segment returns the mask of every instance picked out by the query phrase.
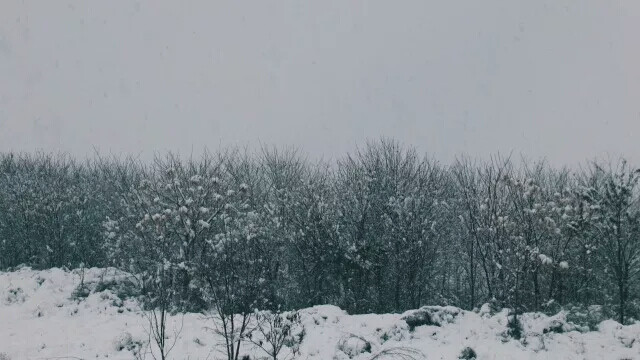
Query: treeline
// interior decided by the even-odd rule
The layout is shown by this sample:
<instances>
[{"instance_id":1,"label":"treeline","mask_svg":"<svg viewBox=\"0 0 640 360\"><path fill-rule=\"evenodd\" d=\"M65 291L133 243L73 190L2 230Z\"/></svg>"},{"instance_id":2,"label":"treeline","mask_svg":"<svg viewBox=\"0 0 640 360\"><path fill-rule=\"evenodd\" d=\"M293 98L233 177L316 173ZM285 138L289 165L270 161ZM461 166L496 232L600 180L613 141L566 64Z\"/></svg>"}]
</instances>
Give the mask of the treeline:
<instances>
[{"instance_id":1,"label":"treeline","mask_svg":"<svg viewBox=\"0 0 640 360\"><path fill-rule=\"evenodd\" d=\"M374 142L334 163L310 162L293 150L264 149L256 154L233 149L184 160L171 154L146 163L132 159L95 158L82 163L62 155L3 154L0 158L0 269L26 265L37 267L115 266L137 275L152 304L167 301L189 311L204 308L212 299L226 310L240 312L254 308L297 308L330 303L354 313L402 311L428 304L448 304L470 309L487 302L521 311L540 311L560 306L601 304L615 313L621 323L640 316L638 273L640 269L640 219L638 215L638 172L623 161L609 164L592 163L579 171L551 168L543 162L534 163L497 157L483 163L464 158L446 167L392 140Z\"/></svg>"}]
</instances>

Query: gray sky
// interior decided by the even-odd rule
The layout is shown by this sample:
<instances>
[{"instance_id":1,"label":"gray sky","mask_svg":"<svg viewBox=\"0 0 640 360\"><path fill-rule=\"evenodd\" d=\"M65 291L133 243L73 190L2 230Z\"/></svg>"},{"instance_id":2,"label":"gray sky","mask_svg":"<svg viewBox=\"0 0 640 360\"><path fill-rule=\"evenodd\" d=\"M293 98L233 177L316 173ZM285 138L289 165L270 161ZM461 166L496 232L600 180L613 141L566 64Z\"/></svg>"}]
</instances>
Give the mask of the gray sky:
<instances>
[{"instance_id":1,"label":"gray sky","mask_svg":"<svg viewBox=\"0 0 640 360\"><path fill-rule=\"evenodd\" d=\"M104 152L150 155L155 151L172 150L187 152L228 144L253 145L261 143L299 146L311 156L336 157L371 138L391 136L447 162L462 153L483 157L496 152L520 152L532 157L546 157L554 164L573 164L597 156L624 154L635 162L640 161L640 2L635 0L437 1L172 1L4 1L0 2L0 150L56 150L83 156L97 148Z\"/></svg>"}]
</instances>

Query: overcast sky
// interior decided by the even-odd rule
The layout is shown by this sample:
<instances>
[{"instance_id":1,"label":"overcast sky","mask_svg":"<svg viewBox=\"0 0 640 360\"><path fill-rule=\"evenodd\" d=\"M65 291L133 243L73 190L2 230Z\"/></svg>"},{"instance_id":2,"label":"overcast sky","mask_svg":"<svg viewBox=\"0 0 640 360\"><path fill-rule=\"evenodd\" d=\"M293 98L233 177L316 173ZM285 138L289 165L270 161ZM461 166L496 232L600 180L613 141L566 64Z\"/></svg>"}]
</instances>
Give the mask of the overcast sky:
<instances>
[{"instance_id":1,"label":"overcast sky","mask_svg":"<svg viewBox=\"0 0 640 360\"><path fill-rule=\"evenodd\" d=\"M255 145L260 143L297 146L312 156L336 157L371 138L393 137L447 163L462 153L483 157L496 152L516 152L536 158L545 157L555 164L575 164L589 158L624 154L635 162L640 161L640 0L435 1L184 1L162 0L134 1L26 1L4 0L0 2L0 151L65 151L80 157L92 153L94 146L103 152L151 155L156 151L200 152L205 146L213 150L224 144Z\"/></svg>"}]
</instances>

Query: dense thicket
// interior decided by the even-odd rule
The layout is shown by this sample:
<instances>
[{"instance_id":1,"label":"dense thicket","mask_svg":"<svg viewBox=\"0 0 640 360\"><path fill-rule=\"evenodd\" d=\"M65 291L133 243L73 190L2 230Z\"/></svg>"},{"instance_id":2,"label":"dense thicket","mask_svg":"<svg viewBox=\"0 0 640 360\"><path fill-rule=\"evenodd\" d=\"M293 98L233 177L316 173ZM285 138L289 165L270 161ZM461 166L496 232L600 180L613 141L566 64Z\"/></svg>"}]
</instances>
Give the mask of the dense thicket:
<instances>
[{"instance_id":1,"label":"dense thicket","mask_svg":"<svg viewBox=\"0 0 640 360\"><path fill-rule=\"evenodd\" d=\"M24 264L36 267L118 266L137 275L152 304L173 303L192 309L203 308L211 300L228 312L241 312L256 308L296 308L331 302L351 312L379 312L400 311L426 304L449 304L471 309L487 302L521 311L542 310L559 306L602 304L616 313L619 320L640 317L638 279L640 268L640 219L638 215L638 172L623 162L608 164L591 163L583 170L554 169L546 165L497 157L485 163L463 158L447 167L393 141L378 141L331 164L309 162L293 151L266 149L254 154L234 150L185 160L169 154L149 164L134 160L96 158L82 163L65 156L6 154L0 156L0 269Z\"/></svg>"}]
</instances>

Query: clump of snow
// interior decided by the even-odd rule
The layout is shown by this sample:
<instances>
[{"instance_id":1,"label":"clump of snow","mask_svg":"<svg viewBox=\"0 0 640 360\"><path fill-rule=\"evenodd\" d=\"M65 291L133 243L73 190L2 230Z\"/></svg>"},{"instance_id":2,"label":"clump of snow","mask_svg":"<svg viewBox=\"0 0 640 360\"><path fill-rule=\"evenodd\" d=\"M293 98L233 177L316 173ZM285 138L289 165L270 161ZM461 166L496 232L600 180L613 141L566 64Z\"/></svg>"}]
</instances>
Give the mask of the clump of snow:
<instances>
[{"instance_id":1,"label":"clump of snow","mask_svg":"<svg viewBox=\"0 0 640 360\"><path fill-rule=\"evenodd\" d=\"M543 254L541 254L538 256L540 260L543 265L549 265L553 264L553 259L550 257Z\"/></svg>"},{"instance_id":2,"label":"clump of snow","mask_svg":"<svg viewBox=\"0 0 640 360\"><path fill-rule=\"evenodd\" d=\"M540 313L527 313L519 316L523 332L520 340L501 336L507 329L509 310L493 311L487 303L477 313L452 307L428 306L401 314L375 314L349 315L338 307L326 305L299 310L304 335L297 351L297 358L310 360L343 359L367 360L377 355L399 353L424 354L427 359L456 359L464 353L471 354L466 348L473 349L477 359L614 359L637 359L640 352L640 324L624 326L612 320L603 321L592 331L575 325L566 319L572 314L562 312L551 317ZM0 355L0 360L15 359L78 358L88 359L105 358L117 360L134 359L136 351L152 351L155 346L137 339L148 339L148 320L134 298L123 295L128 275L113 269L91 269L68 271L53 269L41 271L24 268L14 272L0 272ZM220 350L221 337L208 329L215 327L211 319L199 314L178 314L167 318L169 344L175 343L170 358L204 359ZM245 342L240 352L256 359L263 355L262 351ZM417 325L411 332L407 319L412 317L427 320L432 324Z\"/></svg>"},{"instance_id":3,"label":"clump of snow","mask_svg":"<svg viewBox=\"0 0 640 360\"><path fill-rule=\"evenodd\" d=\"M477 312L480 316L485 317L490 317L494 315L497 312L495 308L492 304L493 303L484 303Z\"/></svg>"}]
</instances>

